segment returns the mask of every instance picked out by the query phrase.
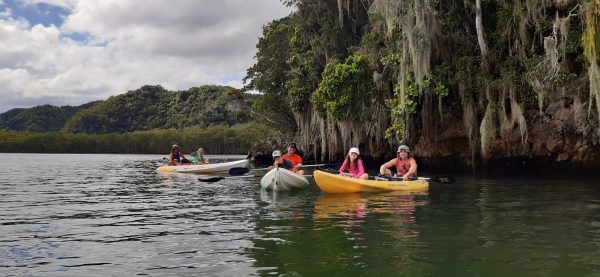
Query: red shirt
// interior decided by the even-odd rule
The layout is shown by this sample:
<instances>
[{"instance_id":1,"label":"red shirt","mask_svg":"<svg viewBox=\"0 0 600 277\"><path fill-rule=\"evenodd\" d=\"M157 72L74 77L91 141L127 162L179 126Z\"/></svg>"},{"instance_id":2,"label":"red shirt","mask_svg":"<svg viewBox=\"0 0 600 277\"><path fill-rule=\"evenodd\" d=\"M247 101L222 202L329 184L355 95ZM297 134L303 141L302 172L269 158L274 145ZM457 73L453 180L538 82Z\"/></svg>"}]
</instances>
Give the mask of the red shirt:
<instances>
[{"instance_id":1,"label":"red shirt","mask_svg":"<svg viewBox=\"0 0 600 277\"><path fill-rule=\"evenodd\" d=\"M415 160L411 157L407 158L409 159L403 160L399 158L396 159L396 164L397 174L398 176L402 176L406 174L410 170L411 166L411 160ZM417 172L415 170L414 175L415 176L417 176Z\"/></svg>"},{"instance_id":2,"label":"red shirt","mask_svg":"<svg viewBox=\"0 0 600 277\"><path fill-rule=\"evenodd\" d=\"M302 159L299 155L295 154L294 154L291 156L287 155L289 154L284 154L282 157L287 160L288 160L292 163L294 167L297 166L298 163L302 163Z\"/></svg>"}]
</instances>

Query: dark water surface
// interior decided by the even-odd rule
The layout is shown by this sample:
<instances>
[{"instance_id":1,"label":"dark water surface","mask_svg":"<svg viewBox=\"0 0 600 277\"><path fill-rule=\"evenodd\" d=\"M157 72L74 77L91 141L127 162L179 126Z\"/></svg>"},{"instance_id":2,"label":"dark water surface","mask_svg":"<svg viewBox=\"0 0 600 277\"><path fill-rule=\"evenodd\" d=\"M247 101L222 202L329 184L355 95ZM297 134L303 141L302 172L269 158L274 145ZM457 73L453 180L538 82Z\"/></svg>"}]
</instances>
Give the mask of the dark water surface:
<instances>
[{"instance_id":1,"label":"dark water surface","mask_svg":"<svg viewBox=\"0 0 600 277\"><path fill-rule=\"evenodd\" d=\"M592 181L568 181L459 178L455 185L430 187L429 192L417 194L385 193L326 195L313 186L307 190L288 193L261 192L258 179L229 179L216 183L200 183L195 175L154 173L155 168L163 163L162 156L144 155L100 155L0 154L0 276L64 276L201 275L224 276L267 275L308 276L320 275L464 276L600 276L600 183Z\"/></svg>"}]
</instances>

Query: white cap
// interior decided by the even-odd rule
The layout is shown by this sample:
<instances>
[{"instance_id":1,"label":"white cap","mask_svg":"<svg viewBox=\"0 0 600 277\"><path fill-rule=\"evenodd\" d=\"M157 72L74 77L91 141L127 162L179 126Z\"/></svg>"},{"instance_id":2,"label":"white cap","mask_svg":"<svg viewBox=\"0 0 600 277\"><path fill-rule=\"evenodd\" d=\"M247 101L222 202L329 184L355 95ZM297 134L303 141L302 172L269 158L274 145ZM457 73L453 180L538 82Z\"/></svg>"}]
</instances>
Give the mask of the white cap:
<instances>
[{"instance_id":1,"label":"white cap","mask_svg":"<svg viewBox=\"0 0 600 277\"><path fill-rule=\"evenodd\" d=\"M402 146L399 146L397 151L398 153L402 151L403 150L404 150L408 153L410 152L410 148L409 147L405 145L400 145Z\"/></svg>"},{"instance_id":2,"label":"white cap","mask_svg":"<svg viewBox=\"0 0 600 277\"><path fill-rule=\"evenodd\" d=\"M360 155L360 152L358 148L354 147L353 147L349 150L348 155L350 155L352 153L357 153L355 154Z\"/></svg>"},{"instance_id":3,"label":"white cap","mask_svg":"<svg viewBox=\"0 0 600 277\"><path fill-rule=\"evenodd\" d=\"M272 152L272 157L274 158L278 156L280 156L278 157L282 156L281 151L277 150L276 150Z\"/></svg>"}]
</instances>

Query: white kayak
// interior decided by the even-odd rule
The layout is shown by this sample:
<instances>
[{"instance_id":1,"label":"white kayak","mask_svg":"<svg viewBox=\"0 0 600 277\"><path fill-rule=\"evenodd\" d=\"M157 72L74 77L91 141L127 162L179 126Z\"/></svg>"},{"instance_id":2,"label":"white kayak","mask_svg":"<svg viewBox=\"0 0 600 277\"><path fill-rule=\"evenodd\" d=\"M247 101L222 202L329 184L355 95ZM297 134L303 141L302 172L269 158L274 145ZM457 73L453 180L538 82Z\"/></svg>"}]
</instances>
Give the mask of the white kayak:
<instances>
[{"instance_id":1,"label":"white kayak","mask_svg":"<svg viewBox=\"0 0 600 277\"><path fill-rule=\"evenodd\" d=\"M163 166L157 168L156 172L165 172L188 173L213 173L224 172L228 171L232 168L241 167L246 167L249 161L248 159L241 160L221 163L214 163L193 165Z\"/></svg>"},{"instance_id":2,"label":"white kayak","mask_svg":"<svg viewBox=\"0 0 600 277\"><path fill-rule=\"evenodd\" d=\"M260 182L263 189L267 189L275 191L285 191L290 190L296 188L303 188L309 185L307 178L303 176L282 168L274 168L264 175Z\"/></svg>"}]
</instances>

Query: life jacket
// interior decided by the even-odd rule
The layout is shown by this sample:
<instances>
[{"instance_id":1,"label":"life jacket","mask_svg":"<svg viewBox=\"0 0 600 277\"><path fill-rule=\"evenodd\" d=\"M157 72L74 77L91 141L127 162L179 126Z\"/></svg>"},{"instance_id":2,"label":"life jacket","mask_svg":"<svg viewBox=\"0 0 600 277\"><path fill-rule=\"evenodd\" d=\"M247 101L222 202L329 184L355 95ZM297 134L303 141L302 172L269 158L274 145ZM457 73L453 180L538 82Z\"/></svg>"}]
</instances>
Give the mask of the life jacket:
<instances>
[{"instance_id":1,"label":"life jacket","mask_svg":"<svg viewBox=\"0 0 600 277\"><path fill-rule=\"evenodd\" d=\"M177 154L173 153L172 156L172 160L176 160L176 161L180 162L180 155L178 152Z\"/></svg>"},{"instance_id":2,"label":"life jacket","mask_svg":"<svg viewBox=\"0 0 600 277\"><path fill-rule=\"evenodd\" d=\"M299 164L297 163L302 163L302 158L298 155L294 153L292 156L287 155L289 154L284 154L282 157L282 158L291 162L293 166L297 166Z\"/></svg>"},{"instance_id":3,"label":"life jacket","mask_svg":"<svg viewBox=\"0 0 600 277\"><path fill-rule=\"evenodd\" d=\"M294 169L294 167L291 161L284 159L283 158L283 163L278 165L278 167L293 171L295 172Z\"/></svg>"},{"instance_id":4,"label":"life jacket","mask_svg":"<svg viewBox=\"0 0 600 277\"><path fill-rule=\"evenodd\" d=\"M404 160L403 160L399 158L396 159L396 164L397 174L398 176L402 176L406 174L410 170L411 166L411 161L414 161L414 158L410 157L408 159ZM415 171L413 176L417 177L417 172Z\"/></svg>"}]
</instances>

